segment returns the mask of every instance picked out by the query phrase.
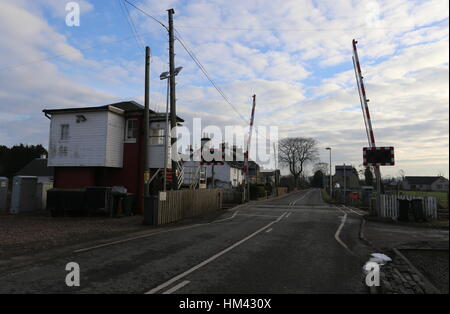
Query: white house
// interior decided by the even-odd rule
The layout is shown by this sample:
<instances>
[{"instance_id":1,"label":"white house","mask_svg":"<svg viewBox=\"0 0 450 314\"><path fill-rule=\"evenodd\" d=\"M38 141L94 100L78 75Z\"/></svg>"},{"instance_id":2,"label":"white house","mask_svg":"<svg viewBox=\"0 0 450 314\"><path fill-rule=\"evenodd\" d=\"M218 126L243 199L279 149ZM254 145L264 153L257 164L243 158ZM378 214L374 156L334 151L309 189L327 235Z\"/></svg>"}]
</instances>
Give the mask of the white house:
<instances>
[{"instance_id":1,"label":"white house","mask_svg":"<svg viewBox=\"0 0 450 314\"><path fill-rule=\"evenodd\" d=\"M447 192L449 188L449 180L441 176L437 176L433 177L429 176L406 176L402 184L402 189L407 190L430 191L436 191Z\"/></svg>"},{"instance_id":2,"label":"white house","mask_svg":"<svg viewBox=\"0 0 450 314\"><path fill-rule=\"evenodd\" d=\"M213 169L214 171L214 177L215 187L227 189L233 188L237 187L243 183L244 175L243 177L242 168L238 163L230 161L225 161L223 165L203 165L198 161L194 161L185 161L183 165L184 169L184 178L183 185L191 185L194 181L198 180L199 172L201 167L201 171L205 171L209 186L212 181L213 175Z\"/></svg>"}]
</instances>

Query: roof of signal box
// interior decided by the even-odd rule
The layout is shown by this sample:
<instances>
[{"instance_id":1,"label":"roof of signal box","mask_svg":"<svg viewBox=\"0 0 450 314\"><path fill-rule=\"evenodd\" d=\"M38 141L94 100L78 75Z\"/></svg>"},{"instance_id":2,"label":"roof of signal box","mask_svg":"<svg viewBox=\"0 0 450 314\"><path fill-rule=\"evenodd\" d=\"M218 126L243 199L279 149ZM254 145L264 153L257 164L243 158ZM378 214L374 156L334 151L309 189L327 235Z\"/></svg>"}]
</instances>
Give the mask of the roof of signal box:
<instances>
[{"instance_id":1,"label":"roof of signal box","mask_svg":"<svg viewBox=\"0 0 450 314\"><path fill-rule=\"evenodd\" d=\"M87 107L66 108L60 109L44 109L43 112L50 115L54 114L63 113L83 113L88 112L107 111L111 111L119 113L127 113L140 112L144 111L144 106L143 106L135 101L125 101L101 106ZM150 116L150 120L160 120L166 113L158 113L150 109L149 110ZM177 115L177 119L180 123L185 121Z\"/></svg>"}]
</instances>

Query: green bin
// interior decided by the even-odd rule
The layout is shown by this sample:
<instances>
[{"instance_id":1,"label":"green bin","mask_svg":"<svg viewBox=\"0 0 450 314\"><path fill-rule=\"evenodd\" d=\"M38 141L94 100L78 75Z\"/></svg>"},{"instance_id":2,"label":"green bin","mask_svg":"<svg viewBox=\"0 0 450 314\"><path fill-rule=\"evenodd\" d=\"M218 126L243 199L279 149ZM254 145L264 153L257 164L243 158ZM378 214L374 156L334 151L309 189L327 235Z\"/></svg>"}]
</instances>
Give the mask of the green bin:
<instances>
[{"instance_id":1,"label":"green bin","mask_svg":"<svg viewBox=\"0 0 450 314\"><path fill-rule=\"evenodd\" d=\"M122 206L123 212L125 216L129 216L133 214L134 213L135 195L130 193L129 193L125 195L122 200Z\"/></svg>"}]
</instances>

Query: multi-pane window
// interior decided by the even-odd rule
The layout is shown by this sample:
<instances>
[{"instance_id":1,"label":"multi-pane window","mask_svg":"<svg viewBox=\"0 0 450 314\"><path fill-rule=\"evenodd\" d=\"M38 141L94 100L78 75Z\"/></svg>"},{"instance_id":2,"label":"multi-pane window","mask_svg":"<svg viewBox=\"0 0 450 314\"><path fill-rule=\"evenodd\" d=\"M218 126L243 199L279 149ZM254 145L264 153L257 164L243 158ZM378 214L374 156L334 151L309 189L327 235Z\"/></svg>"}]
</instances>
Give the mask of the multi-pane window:
<instances>
[{"instance_id":1,"label":"multi-pane window","mask_svg":"<svg viewBox=\"0 0 450 314\"><path fill-rule=\"evenodd\" d=\"M69 138L69 125L67 124L61 124L60 133L60 139L63 140L68 140Z\"/></svg>"},{"instance_id":2,"label":"multi-pane window","mask_svg":"<svg viewBox=\"0 0 450 314\"><path fill-rule=\"evenodd\" d=\"M135 141L137 137L137 132L138 128L137 119L128 119L126 123L126 129L125 140L128 141Z\"/></svg>"},{"instance_id":3,"label":"multi-pane window","mask_svg":"<svg viewBox=\"0 0 450 314\"><path fill-rule=\"evenodd\" d=\"M153 145L162 145L164 144L165 134L165 130L163 129L150 129L150 144Z\"/></svg>"}]
</instances>

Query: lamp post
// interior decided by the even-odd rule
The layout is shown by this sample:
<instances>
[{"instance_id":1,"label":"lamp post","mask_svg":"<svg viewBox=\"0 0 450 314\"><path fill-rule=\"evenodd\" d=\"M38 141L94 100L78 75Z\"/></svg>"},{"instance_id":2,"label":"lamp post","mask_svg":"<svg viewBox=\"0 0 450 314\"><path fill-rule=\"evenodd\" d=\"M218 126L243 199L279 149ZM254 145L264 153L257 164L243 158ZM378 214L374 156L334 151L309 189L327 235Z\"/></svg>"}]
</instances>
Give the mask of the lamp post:
<instances>
[{"instance_id":1,"label":"lamp post","mask_svg":"<svg viewBox=\"0 0 450 314\"><path fill-rule=\"evenodd\" d=\"M326 150L329 150L330 169L329 180L330 195L332 198L333 193L332 186L333 186L332 181L332 166L331 149L332 151L331 147L327 147Z\"/></svg>"},{"instance_id":2,"label":"lamp post","mask_svg":"<svg viewBox=\"0 0 450 314\"><path fill-rule=\"evenodd\" d=\"M165 123L166 129L165 127L164 154L164 170L163 187L163 191L166 191L167 181L167 174L168 152L168 146L169 124L169 85L169 80L172 76L171 77L170 72L167 71L160 74L160 80L167 80L166 104ZM173 76L175 76L179 74L183 67L177 67L174 72Z\"/></svg>"}]
</instances>

